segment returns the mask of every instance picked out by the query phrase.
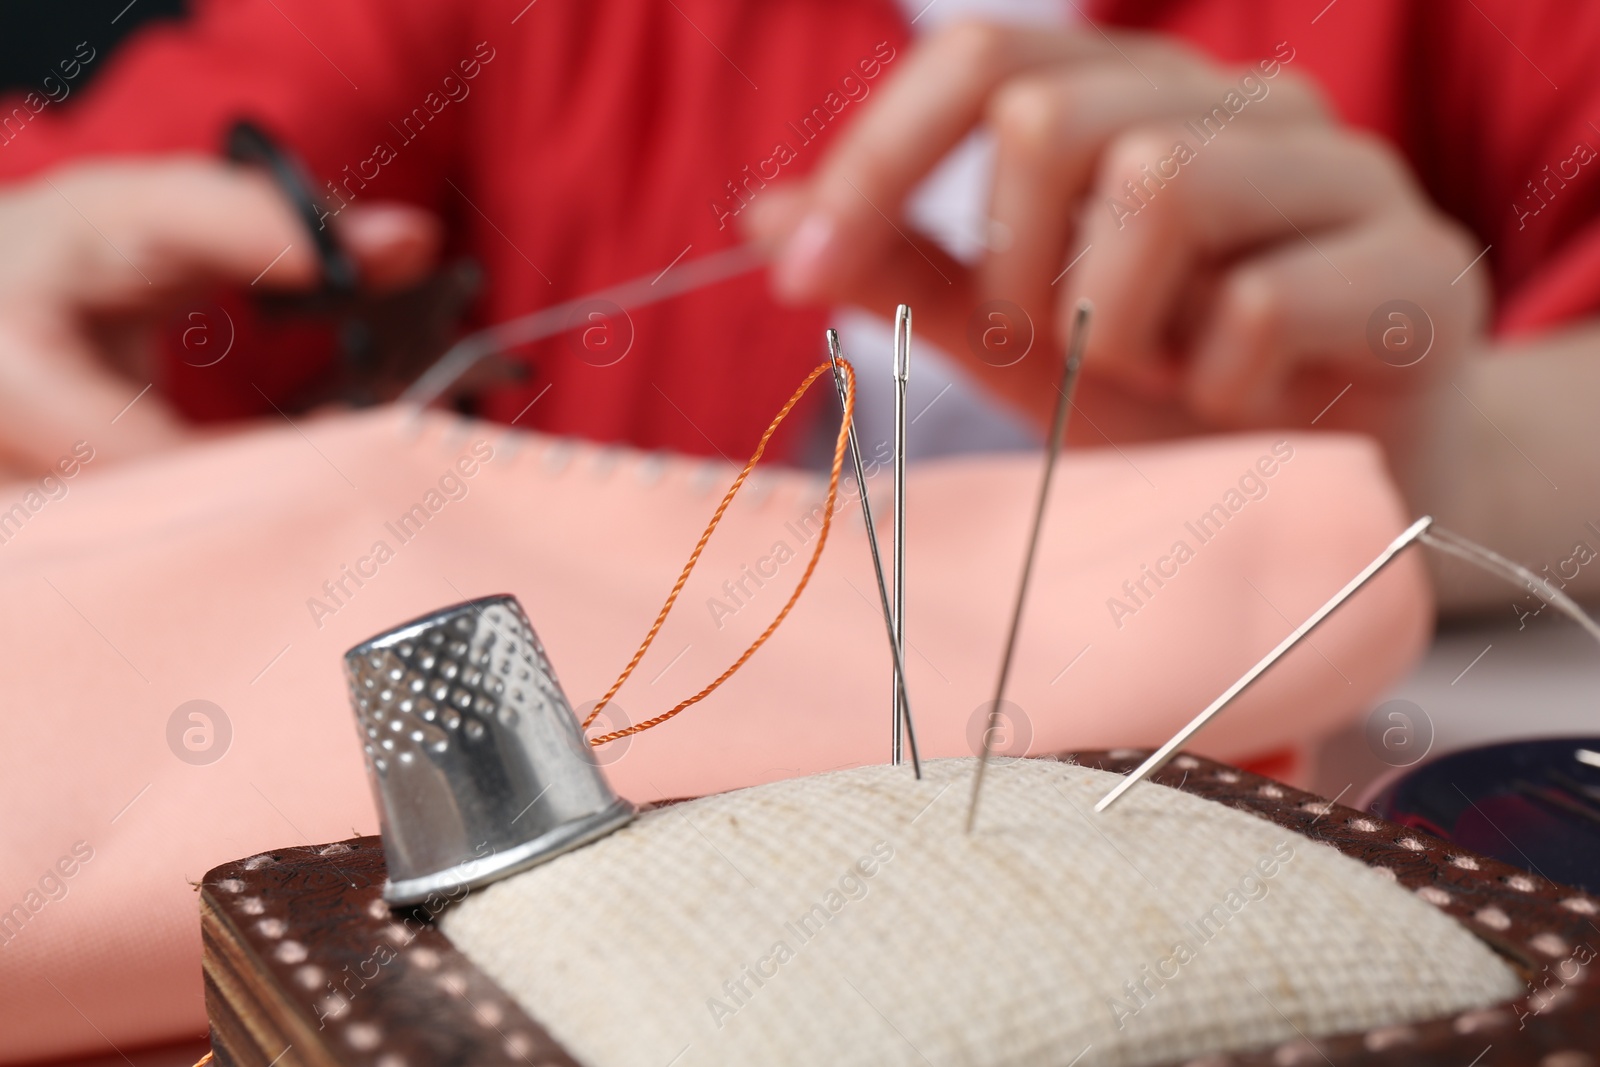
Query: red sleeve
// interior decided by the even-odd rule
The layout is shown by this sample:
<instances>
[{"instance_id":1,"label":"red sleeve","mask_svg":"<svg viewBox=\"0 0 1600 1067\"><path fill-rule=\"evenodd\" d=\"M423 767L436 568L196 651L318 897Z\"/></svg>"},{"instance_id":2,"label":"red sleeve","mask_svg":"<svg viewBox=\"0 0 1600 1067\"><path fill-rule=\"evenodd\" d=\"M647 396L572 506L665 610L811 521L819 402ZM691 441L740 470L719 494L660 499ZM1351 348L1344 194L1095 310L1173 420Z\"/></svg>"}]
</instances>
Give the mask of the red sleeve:
<instances>
[{"instance_id":1,"label":"red sleeve","mask_svg":"<svg viewBox=\"0 0 1600 1067\"><path fill-rule=\"evenodd\" d=\"M1430 0L1419 5L1412 28L1412 135L1419 172L1440 205L1471 227L1491 250L1485 258L1492 265L1497 299L1496 328L1501 335L1533 332L1593 314L1600 306L1600 131L1590 117L1600 117L1600 66L1595 63L1594 42L1600 39L1600 6L1537 0L1480 0L1464 5L1452 0Z\"/></svg>"},{"instance_id":2,"label":"red sleeve","mask_svg":"<svg viewBox=\"0 0 1600 1067\"><path fill-rule=\"evenodd\" d=\"M1434 202L1473 231L1489 251L1475 269L1491 271L1496 304L1495 327L1501 335L1535 331L1594 314L1600 302L1600 127L1600 65L1594 62L1593 43L1600 38L1600 5L1543 0L1309 0L1293 3L1264 0L1101 0L1095 10L1107 22L1174 33L1226 63L1266 57L1282 41L1296 51L1290 68L1317 80L1344 121L1388 139L1405 155Z\"/></svg>"},{"instance_id":3,"label":"red sleeve","mask_svg":"<svg viewBox=\"0 0 1600 1067\"><path fill-rule=\"evenodd\" d=\"M333 174L378 138L393 116L404 114L437 80L437 74L470 50L465 20L451 14L464 8L428 0L339 0L195 0L193 17L185 23L165 24L141 33L113 58L103 57L87 42L63 62L54 83L67 89L12 95L0 105L0 181L32 174L71 157L179 151L217 152L229 121L241 115L255 116L304 157L314 173ZM92 88L73 95L67 71L96 62L108 65ZM412 178L399 184L417 193L427 184L419 178L441 154L437 151L401 162Z\"/></svg>"}]
</instances>

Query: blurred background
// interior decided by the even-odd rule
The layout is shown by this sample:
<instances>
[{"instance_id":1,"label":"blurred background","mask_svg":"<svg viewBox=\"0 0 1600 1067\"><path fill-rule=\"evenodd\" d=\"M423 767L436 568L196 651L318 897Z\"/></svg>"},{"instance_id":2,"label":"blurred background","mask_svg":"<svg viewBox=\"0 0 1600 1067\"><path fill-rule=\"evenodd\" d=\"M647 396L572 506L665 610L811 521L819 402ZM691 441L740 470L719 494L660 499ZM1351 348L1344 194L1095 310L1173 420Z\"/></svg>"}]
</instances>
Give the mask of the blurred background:
<instances>
[{"instance_id":1,"label":"blurred background","mask_svg":"<svg viewBox=\"0 0 1600 1067\"><path fill-rule=\"evenodd\" d=\"M0 92L38 87L62 55L71 55L78 44L85 41L98 52L97 60L112 51L134 30L153 20L183 18L188 5L182 0L84 0L70 4L16 4L0 7ZM103 67L98 62L87 66L75 87L91 83Z\"/></svg>"}]
</instances>

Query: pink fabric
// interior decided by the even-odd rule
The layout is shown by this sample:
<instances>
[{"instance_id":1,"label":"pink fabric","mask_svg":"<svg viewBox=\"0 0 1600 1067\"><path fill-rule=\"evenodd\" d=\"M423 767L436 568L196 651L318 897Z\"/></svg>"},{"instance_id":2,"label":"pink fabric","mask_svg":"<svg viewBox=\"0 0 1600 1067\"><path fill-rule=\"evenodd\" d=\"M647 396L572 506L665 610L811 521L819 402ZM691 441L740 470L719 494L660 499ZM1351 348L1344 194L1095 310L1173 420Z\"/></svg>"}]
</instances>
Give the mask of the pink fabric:
<instances>
[{"instance_id":1,"label":"pink fabric","mask_svg":"<svg viewBox=\"0 0 1600 1067\"><path fill-rule=\"evenodd\" d=\"M375 832L376 821L340 671L345 648L408 618L469 597L512 591L526 607L575 706L598 697L634 649L733 471L724 464L614 450L430 414L418 424L392 409L254 430L186 452L113 469L79 469L56 497L0 486L0 646L5 649L6 741L0 759L0 908L27 913L0 941L0 1062L197 1034L204 1027L194 882L213 864L267 849ZM1367 562L1406 521L1374 447L1359 438L1298 433L1070 454L1059 474L1009 695L1031 718L1034 750L1158 743L1197 711ZM841 514L813 584L772 642L714 697L604 758L616 788L636 800L722 789L887 758L888 655L859 513L853 505ZM946 460L912 469L910 492L908 676L925 755L966 754L972 714L990 697L1038 473L1037 457ZM657 644L619 698L633 722L664 710L720 672L781 606L811 546L801 522L822 494L814 476L767 470L737 500ZM1314 741L1365 710L1423 649L1432 609L1419 560L1403 558L1199 738L1198 750L1234 761ZM231 746L217 762L192 766L169 751L168 721L180 704L201 698L221 706L232 728ZM1230 518L1205 544L1188 525L1217 503ZM394 526L416 504L427 521L406 540ZM345 565L368 576L329 597ZM1146 564L1172 575L1133 590ZM1170 554L1180 538L1194 555L1180 564ZM888 476L872 488L884 515ZM2 518L20 500L26 521Z\"/></svg>"}]
</instances>

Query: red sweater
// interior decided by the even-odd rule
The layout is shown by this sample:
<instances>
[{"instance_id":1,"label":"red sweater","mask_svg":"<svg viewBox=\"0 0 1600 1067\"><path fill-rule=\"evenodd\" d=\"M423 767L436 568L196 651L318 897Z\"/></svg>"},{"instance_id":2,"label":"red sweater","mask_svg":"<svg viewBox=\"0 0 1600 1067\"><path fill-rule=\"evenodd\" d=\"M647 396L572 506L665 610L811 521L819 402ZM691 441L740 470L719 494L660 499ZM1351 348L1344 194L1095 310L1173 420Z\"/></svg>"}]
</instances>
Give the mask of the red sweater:
<instances>
[{"instance_id":1,"label":"red sweater","mask_svg":"<svg viewBox=\"0 0 1600 1067\"><path fill-rule=\"evenodd\" d=\"M197 0L191 23L149 31L118 55L93 89L56 104L56 84L0 105L0 178L21 177L72 157L185 150L215 153L225 126L237 115L257 116L303 156L337 205L381 197L408 200L440 212L452 229L452 251L472 254L485 266L489 283L474 318L492 323L666 265L686 249L694 257L734 244L740 197L760 196L762 177L800 175L816 164L834 131L863 106L906 50L906 31L890 0L535 0L340 0ZM1295 69L1319 81L1345 121L1390 139L1411 161L1433 198L1492 247L1479 268L1493 272L1501 332L1532 331L1589 313L1600 301L1600 166L1590 166L1600 142L1600 73L1588 52L1600 32L1600 6L1526 0L1313 0L1103 0L1096 12L1104 21L1173 31L1225 61L1250 61L1289 43ZM754 276L632 313L637 338L626 359L604 369L584 363L560 340L529 349L530 381L489 394L485 413L508 420L549 384L521 425L695 453L744 454L782 400L820 355L821 312L778 309ZM246 414L266 408L252 381L276 396L292 395L322 368L327 346L252 344L249 336L213 368L170 367L169 390L181 407L202 418Z\"/></svg>"},{"instance_id":2,"label":"red sweater","mask_svg":"<svg viewBox=\"0 0 1600 1067\"><path fill-rule=\"evenodd\" d=\"M1103 0L1098 6L1109 21L1174 33L1223 61L1242 62L1264 56L1283 40L1297 53L1289 68L1316 79L1344 122L1380 135L1403 153L1437 206L1469 227L1490 249L1481 264L1492 272L1497 333L1530 333L1592 312L1600 303L1600 168L1600 84L1593 48L1600 35L1600 5L1544 0L1175 0Z\"/></svg>"}]
</instances>

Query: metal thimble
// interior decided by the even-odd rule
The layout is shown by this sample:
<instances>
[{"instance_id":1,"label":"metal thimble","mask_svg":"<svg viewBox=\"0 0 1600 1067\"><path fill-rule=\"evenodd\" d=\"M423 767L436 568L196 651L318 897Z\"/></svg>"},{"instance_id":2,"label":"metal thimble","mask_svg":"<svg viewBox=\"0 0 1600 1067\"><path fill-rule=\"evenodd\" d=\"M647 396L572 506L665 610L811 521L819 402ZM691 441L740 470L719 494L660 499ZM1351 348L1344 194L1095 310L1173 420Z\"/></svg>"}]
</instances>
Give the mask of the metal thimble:
<instances>
[{"instance_id":1,"label":"metal thimble","mask_svg":"<svg viewBox=\"0 0 1600 1067\"><path fill-rule=\"evenodd\" d=\"M596 764L573 711L521 606L512 595L495 595L446 608L371 639L345 653L346 672L378 809L388 868L384 899L393 905L415 904L435 895L483 885L556 856L619 828L635 817L635 807L615 795Z\"/></svg>"}]
</instances>

